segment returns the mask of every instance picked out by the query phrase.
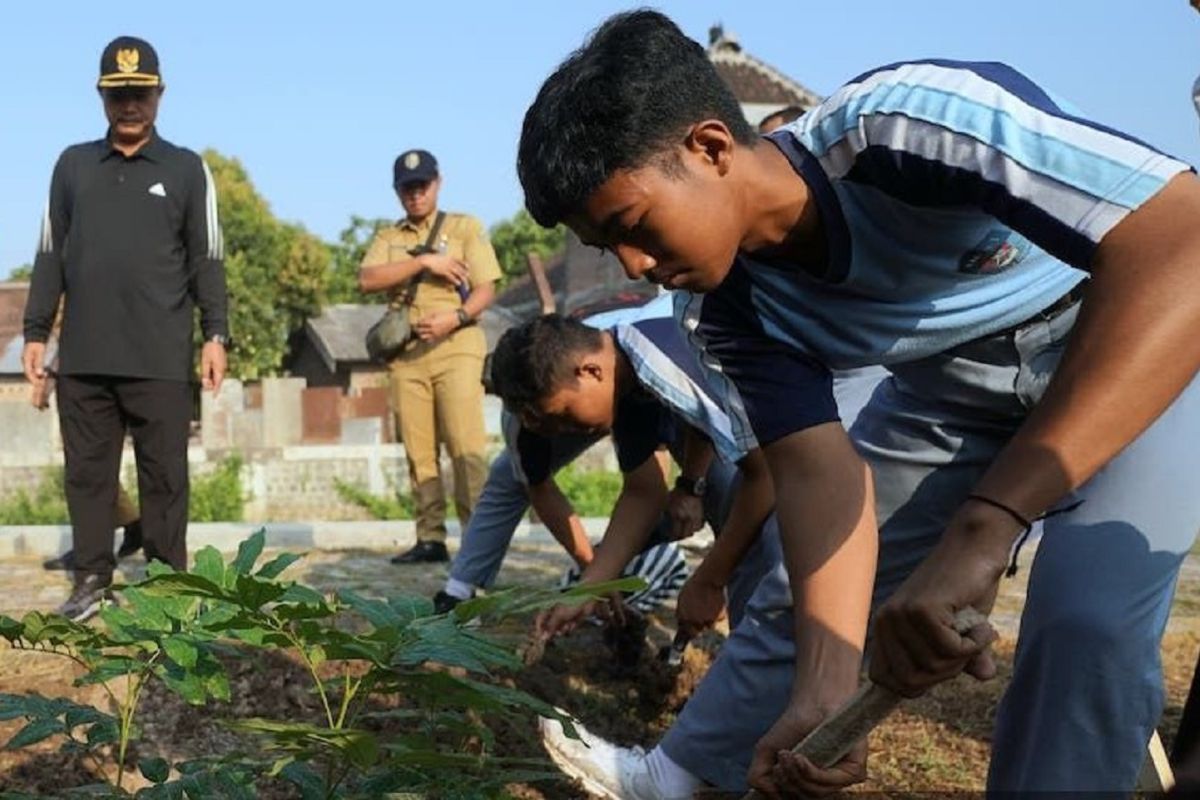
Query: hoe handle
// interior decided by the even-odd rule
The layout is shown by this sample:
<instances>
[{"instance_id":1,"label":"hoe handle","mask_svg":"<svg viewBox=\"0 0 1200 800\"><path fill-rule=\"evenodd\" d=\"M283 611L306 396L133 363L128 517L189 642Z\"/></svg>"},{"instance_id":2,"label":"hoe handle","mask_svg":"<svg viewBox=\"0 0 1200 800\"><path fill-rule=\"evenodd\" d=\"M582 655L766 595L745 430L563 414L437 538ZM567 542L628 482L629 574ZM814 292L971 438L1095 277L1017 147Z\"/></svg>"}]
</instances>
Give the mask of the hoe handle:
<instances>
[{"instance_id":1,"label":"hoe handle","mask_svg":"<svg viewBox=\"0 0 1200 800\"><path fill-rule=\"evenodd\" d=\"M860 687L852 698L808 734L792 751L804 756L817 767L824 768L831 766L848 753L852 747L888 716L904 698L890 690L869 682ZM955 615L953 627L961 636L975 627L987 621L986 617L968 606ZM743 796L742 800L766 800L764 795L752 789Z\"/></svg>"}]
</instances>

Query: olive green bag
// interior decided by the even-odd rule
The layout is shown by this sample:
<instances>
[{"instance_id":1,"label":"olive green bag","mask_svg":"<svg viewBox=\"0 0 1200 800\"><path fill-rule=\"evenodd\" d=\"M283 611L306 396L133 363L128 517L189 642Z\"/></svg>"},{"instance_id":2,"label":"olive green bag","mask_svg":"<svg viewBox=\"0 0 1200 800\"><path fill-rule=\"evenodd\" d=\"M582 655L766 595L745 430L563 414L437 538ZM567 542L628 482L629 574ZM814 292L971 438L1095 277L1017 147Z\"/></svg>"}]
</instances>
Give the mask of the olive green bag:
<instances>
[{"instance_id":1,"label":"olive green bag","mask_svg":"<svg viewBox=\"0 0 1200 800\"><path fill-rule=\"evenodd\" d=\"M389 307L378 321L371 326L365 337L365 343L369 358L373 361L386 363L401 353L413 337L409 314L409 308L414 299L417 288L424 275L423 270L410 280L409 284L401 298L399 307ZM434 252L434 245L445 217L445 213L439 211L424 245L409 250L409 255L414 257L423 253Z\"/></svg>"}]
</instances>

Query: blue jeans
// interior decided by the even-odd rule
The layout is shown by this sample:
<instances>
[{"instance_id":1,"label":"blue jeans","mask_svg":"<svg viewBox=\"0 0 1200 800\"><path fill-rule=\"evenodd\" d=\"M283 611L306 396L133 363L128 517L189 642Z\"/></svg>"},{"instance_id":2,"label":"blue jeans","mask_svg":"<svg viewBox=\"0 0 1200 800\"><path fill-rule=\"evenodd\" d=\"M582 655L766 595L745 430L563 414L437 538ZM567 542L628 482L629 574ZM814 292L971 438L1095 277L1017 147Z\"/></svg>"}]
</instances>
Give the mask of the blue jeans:
<instances>
[{"instance_id":1,"label":"blue jeans","mask_svg":"<svg viewBox=\"0 0 1200 800\"><path fill-rule=\"evenodd\" d=\"M1131 791L1163 705L1159 651L1179 568L1200 526L1200 447L1200 382L1198 378L1148 430L1059 507L1082 501L1077 509L1046 519L1032 566L1011 681L998 708L987 787L990 791ZM926 359L892 367L852 425L844 414L852 438L874 472L880 529L880 551L873 605L880 605L933 549L948 519L1041 396L1059 360L1078 308L1071 308L1050 320L1035 320L1011 332L972 342ZM661 745L674 762L725 790L743 790L754 745L789 702L794 660L790 590L781 565L761 581L739 625Z\"/></svg>"},{"instance_id":2,"label":"blue jeans","mask_svg":"<svg viewBox=\"0 0 1200 800\"><path fill-rule=\"evenodd\" d=\"M506 449L493 461L487 478L450 569L450 577L476 587L490 587L499 571L516 529L528 510L530 503L527 488L515 472L511 453ZM714 530L718 530L728 512L736 482L736 468L715 459L706 477L709 488L704 497L705 517ZM554 437L552 443L551 470L552 474L573 461L602 437ZM644 546L649 547L668 539L670 531L670 520L665 515ZM765 569L763 565L756 574L761 575Z\"/></svg>"}]
</instances>

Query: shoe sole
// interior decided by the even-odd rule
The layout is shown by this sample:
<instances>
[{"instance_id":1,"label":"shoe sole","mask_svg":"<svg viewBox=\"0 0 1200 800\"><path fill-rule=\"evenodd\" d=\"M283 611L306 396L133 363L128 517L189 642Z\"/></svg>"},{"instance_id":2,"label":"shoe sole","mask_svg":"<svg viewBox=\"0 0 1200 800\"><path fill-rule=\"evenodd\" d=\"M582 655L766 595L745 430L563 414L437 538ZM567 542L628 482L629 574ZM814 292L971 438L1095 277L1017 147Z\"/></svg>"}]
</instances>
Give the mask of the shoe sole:
<instances>
[{"instance_id":1,"label":"shoe sole","mask_svg":"<svg viewBox=\"0 0 1200 800\"><path fill-rule=\"evenodd\" d=\"M94 601L82 611L77 614L67 617L75 622L81 623L87 621L98 614L104 604L109 601L105 599Z\"/></svg>"},{"instance_id":2,"label":"shoe sole","mask_svg":"<svg viewBox=\"0 0 1200 800\"><path fill-rule=\"evenodd\" d=\"M551 726L559 726L557 722L544 717L539 717L539 730L543 745L553 763L565 774L582 785L589 793L607 800L625 800L620 795L615 793L608 787L600 783L586 772L575 765L573 761L553 745L550 736Z\"/></svg>"}]
</instances>

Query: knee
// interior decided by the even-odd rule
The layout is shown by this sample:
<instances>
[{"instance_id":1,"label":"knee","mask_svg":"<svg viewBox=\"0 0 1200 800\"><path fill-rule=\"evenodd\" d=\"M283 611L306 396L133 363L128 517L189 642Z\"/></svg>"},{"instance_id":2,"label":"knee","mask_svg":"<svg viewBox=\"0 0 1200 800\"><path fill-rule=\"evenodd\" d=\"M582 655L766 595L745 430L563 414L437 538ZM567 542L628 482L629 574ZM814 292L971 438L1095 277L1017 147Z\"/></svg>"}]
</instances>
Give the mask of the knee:
<instances>
[{"instance_id":1,"label":"knee","mask_svg":"<svg viewBox=\"0 0 1200 800\"><path fill-rule=\"evenodd\" d=\"M1108 670L1121 663L1143 662L1157 655L1157 633L1153 626L1144 620L1140 625L1126 614L1102 604L1079 601L1068 601L1051 608L1042 608L1036 613L1026 613L1021 625L1021 647L1029 653L1055 654L1069 663L1075 663L1082 659L1094 664L1105 664Z\"/></svg>"}]
</instances>

